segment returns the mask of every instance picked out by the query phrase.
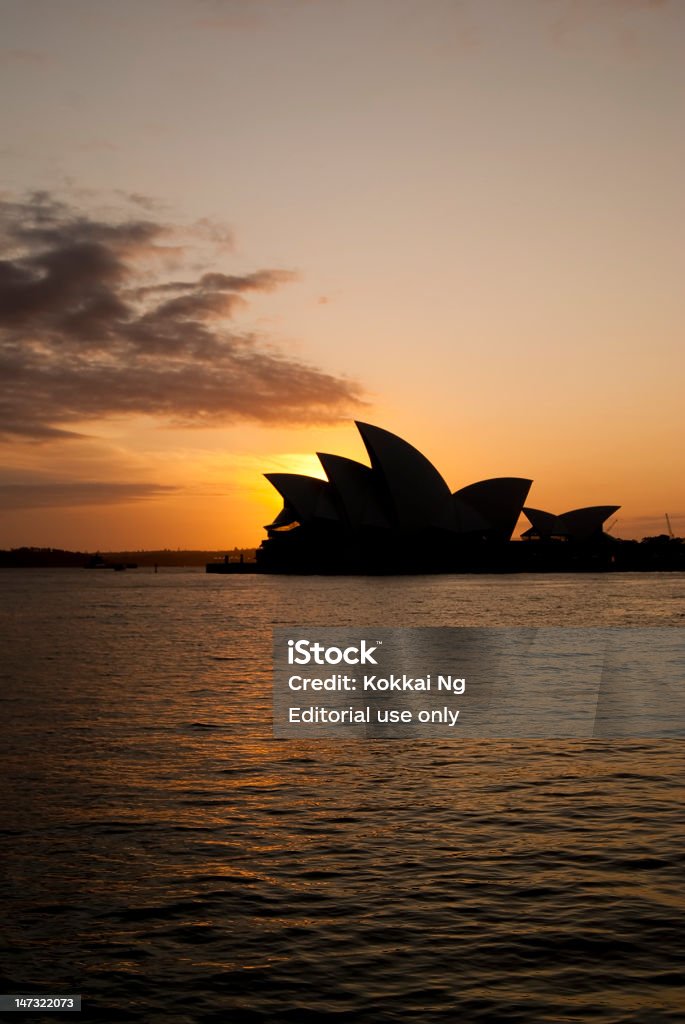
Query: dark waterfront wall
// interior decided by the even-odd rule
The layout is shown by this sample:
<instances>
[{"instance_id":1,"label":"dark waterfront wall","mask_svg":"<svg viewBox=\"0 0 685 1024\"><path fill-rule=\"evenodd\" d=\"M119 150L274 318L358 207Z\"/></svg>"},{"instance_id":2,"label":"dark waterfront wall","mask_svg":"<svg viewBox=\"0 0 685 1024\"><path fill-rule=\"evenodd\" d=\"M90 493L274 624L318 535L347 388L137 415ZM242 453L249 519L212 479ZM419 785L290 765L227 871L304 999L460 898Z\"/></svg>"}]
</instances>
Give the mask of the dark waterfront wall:
<instances>
[{"instance_id":1,"label":"dark waterfront wall","mask_svg":"<svg viewBox=\"0 0 685 1024\"><path fill-rule=\"evenodd\" d=\"M531 540L518 542L476 538L461 538L437 531L425 531L400 540L382 531L367 531L364 536L351 539L333 524L311 524L283 534L274 534L257 550L256 562L258 570L269 573L304 574L358 574L483 573L685 571L685 543L677 538L649 538L642 541L621 541L604 534L586 541Z\"/></svg>"}]
</instances>

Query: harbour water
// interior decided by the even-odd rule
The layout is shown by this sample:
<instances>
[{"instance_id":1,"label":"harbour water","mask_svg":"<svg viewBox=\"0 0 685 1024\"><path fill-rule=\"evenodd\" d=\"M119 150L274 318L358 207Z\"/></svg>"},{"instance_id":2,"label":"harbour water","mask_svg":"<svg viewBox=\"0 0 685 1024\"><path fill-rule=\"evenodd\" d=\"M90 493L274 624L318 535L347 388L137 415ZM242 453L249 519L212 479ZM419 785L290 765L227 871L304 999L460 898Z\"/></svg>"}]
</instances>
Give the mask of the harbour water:
<instances>
[{"instance_id":1,"label":"harbour water","mask_svg":"<svg viewBox=\"0 0 685 1024\"><path fill-rule=\"evenodd\" d=\"M364 578L209 576L194 570L112 573L78 570L13 570L0 574L0 708L2 715L1 992L82 993L82 1020L161 1022L456 1022L676 1022L685 1019L685 950L683 743L679 740L274 740L271 730L271 631L274 626L572 626L685 627L685 574Z\"/></svg>"}]
</instances>

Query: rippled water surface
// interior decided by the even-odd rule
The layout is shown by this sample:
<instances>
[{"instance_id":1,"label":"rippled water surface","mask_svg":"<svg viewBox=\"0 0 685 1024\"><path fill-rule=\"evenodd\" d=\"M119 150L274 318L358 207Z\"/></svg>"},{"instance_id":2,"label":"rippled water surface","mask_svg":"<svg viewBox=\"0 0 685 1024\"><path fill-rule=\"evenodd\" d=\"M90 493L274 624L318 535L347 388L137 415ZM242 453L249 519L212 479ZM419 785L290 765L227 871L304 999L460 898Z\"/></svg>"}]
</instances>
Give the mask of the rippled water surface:
<instances>
[{"instance_id":1,"label":"rippled water surface","mask_svg":"<svg viewBox=\"0 0 685 1024\"><path fill-rule=\"evenodd\" d=\"M685 1020L683 762L682 741L276 741L271 736L271 628L275 625L685 626L684 575L426 577L379 579L206 576L197 571L109 572L17 570L0 574L2 761L2 991L82 992L85 1019L156 1022L504 1022L672 1022Z\"/></svg>"}]
</instances>

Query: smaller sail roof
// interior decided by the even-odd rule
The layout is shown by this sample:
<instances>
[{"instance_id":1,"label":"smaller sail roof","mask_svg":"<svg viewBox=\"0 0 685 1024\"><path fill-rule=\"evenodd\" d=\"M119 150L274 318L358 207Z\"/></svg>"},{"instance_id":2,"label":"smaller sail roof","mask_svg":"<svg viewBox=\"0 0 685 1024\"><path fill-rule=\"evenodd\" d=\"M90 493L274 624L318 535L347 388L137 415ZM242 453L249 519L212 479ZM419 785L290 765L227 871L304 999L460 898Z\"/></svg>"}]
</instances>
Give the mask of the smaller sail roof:
<instances>
[{"instance_id":1,"label":"smaller sail roof","mask_svg":"<svg viewBox=\"0 0 685 1024\"><path fill-rule=\"evenodd\" d=\"M335 506L330 483L318 478L297 474L276 472L264 474L266 478L278 490L287 506L294 512L294 516L299 522L304 523L317 519L337 520L339 516Z\"/></svg>"},{"instance_id":2,"label":"smaller sail roof","mask_svg":"<svg viewBox=\"0 0 685 1024\"><path fill-rule=\"evenodd\" d=\"M571 510L556 516L550 513L530 508L524 507L523 511L533 526L523 533L522 537L541 536L564 536L576 539L583 539L600 532L603 524L610 516L620 509L620 506L589 506Z\"/></svg>"},{"instance_id":3,"label":"smaller sail roof","mask_svg":"<svg viewBox=\"0 0 685 1024\"><path fill-rule=\"evenodd\" d=\"M532 525L530 529L524 532L522 536L529 536L535 534L542 536L551 536L554 532L558 519L556 515L542 510L524 507L523 512L526 516Z\"/></svg>"},{"instance_id":4,"label":"smaller sail roof","mask_svg":"<svg viewBox=\"0 0 685 1024\"><path fill-rule=\"evenodd\" d=\"M479 481L459 489L454 495L455 499L474 509L488 524L491 530L503 540L510 539L515 527L532 484L532 480L514 477L499 477Z\"/></svg>"}]
</instances>

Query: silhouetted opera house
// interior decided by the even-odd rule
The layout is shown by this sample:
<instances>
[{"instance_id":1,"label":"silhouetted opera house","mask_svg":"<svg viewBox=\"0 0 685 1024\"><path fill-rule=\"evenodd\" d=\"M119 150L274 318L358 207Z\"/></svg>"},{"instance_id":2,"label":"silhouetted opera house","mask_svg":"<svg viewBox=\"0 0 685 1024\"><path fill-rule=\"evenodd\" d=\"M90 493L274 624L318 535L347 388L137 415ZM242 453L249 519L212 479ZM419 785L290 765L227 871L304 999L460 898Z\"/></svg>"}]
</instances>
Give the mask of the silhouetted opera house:
<instances>
[{"instance_id":1,"label":"silhouetted opera house","mask_svg":"<svg viewBox=\"0 0 685 1024\"><path fill-rule=\"evenodd\" d=\"M350 573L484 571L514 571L555 568L601 568L610 539L602 530L603 523L620 506L597 506L555 515L523 506L533 481L513 476L475 482L452 493L437 469L415 447L384 429L364 423L356 423L369 456L370 466L333 454L318 454L328 480L292 473L269 473L265 475L283 498L283 507L273 522L266 527L268 537L257 552L258 565L266 572L346 572ZM533 525L522 536L528 543L509 543L522 510Z\"/></svg>"}]
</instances>

